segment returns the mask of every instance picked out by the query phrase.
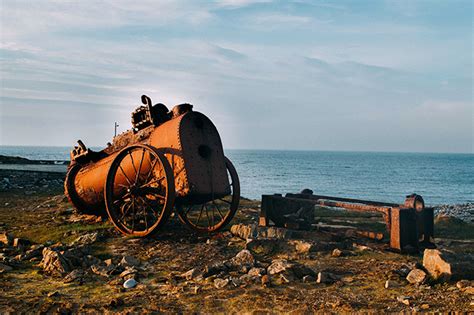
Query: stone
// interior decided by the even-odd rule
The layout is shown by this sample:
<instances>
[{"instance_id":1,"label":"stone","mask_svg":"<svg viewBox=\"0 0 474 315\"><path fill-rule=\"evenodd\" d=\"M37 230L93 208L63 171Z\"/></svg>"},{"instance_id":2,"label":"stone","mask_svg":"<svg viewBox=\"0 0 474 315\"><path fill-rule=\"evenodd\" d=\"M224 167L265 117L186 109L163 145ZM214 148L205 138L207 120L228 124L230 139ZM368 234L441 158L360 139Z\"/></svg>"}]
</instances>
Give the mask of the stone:
<instances>
[{"instance_id":1,"label":"stone","mask_svg":"<svg viewBox=\"0 0 474 315\"><path fill-rule=\"evenodd\" d=\"M394 288L399 287L399 283L393 280L387 280L385 283L384 287L387 289L391 289Z\"/></svg>"},{"instance_id":2,"label":"stone","mask_svg":"<svg viewBox=\"0 0 474 315\"><path fill-rule=\"evenodd\" d=\"M224 272L228 270L228 268L224 262L216 262L212 264L206 266L203 273L203 278L207 278L211 276L216 275L222 272Z\"/></svg>"},{"instance_id":3,"label":"stone","mask_svg":"<svg viewBox=\"0 0 474 315\"><path fill-rule=\"evenodd\" d=\"M69 272L73 269L71 262L59 252L55 251L48 247L45 247L42 252L43 257L40 264L45 272L49 274L58 275L63 275Z\"/></svg>"},{"instance_id":4,"label":"stone","mask_svg":"<svg viewBox=\"0 0 474 315\"><path fill-rule=\"evenodd\" d=\"M120 273L119 277L125 279L135 278L138 272L134 267L126 267L124 271L121 273Z\"/></svg>"},{"instance_id":5,"label":"stone","mask_svg":"<svg viewBox=\"0 0 474 315\"><path fill-rule=\"evenodd\" d=\"M303 276L302 281L304 283L314 282L316 280L315 277L314 277L310 275L305 275L307 276Z\"/></svg>"},{"instance_id":6,"label":"stone","mask_svg":"<svg viewBox=\"0 0 474 315\"><path fill-rule=\"evenodd\" d=\"M474 287L470 286L470 287L465 288L464 287L463 292L467 294L474 295Z\"/></svg>"},{"instance_id":7,"label":"stone","mask_svg":"<svg viewBox=\"0 0 474 315\"><path fill-rule=\"evenodd\" d=\"M91 271L96 274L105 277L109 277L109 276L114 269L114 266L112 265L106 266L108 265L97 264L95 264L91 266Z\"/></svg>"},{"instance_id":8,"label":"stone","mask_svg":"<svg viewBox=\"0 0 474 315\"><path fill-rule=\"evenodd\" d=\"M419 307L424 310L431 308L430 307L430 305L426 303L423 304Z\"/></svg>"},{"instance_id":9,"label":"stone","mask_svg":"<svg viewBox=\"0 0 474 315\"><path fill-rule=\"evenodd\" d=\"M336 276L328 272L319 272L317 276L317 278L316 282L318 283L329 284L334 282L337 278Z\"/></svg>"},{"instance_id":10,"label":"stone","mask_svg":"<svg viewBox=\"0 0 474 315\"><path fill-rule=\"evenodd\" d=\"M332 257L338 257L342 256L343 252L339 249L337 248L333 250L331 254Z\"/></svg>"},{"instance_id":11,"label":"stone","mask_svg":"<svg viewBox=\"0 0 474 315\"><path fill-rule=\"evenodd\" d=\"M1 232L0 235L0 243L5 244L3 245L9 246L13 244L13 237L9 234L6 232Z\"/></svg>"},{"instance_id":12,"label":"stone","mask_svg":"<svg viewBox=\"0 0 474 315\"><path fill-rule=\"evenodd\" d=\"M192 290L195 295L196 293L196 295L200 293L201 291L201 287L199 286L194 286Z\"/></svg>"},{"instance_id":13,"label":"stone","mask_svg":"<svg viewBox=\"0 0 474 315\"><path fill-rule=\"evenodd\" d=\"M473 286L474 283L470 282L472 281L465 280L461 280L457 282L456 285L457 288L462 290L463 289L470 286Z\"/></svg>"},{"instance_id":14,"label":"stone","mask_svg":"<svg viewBox=\"0 0 474 315\"><path fill-rule=\"evenodd\" d=\"M287 261L288 260L282 259L274 259L271 264L267 269L267 274L272 275L280 273L288 270L295 266L294 265L294 264Z\"/></svg>"},{"instance_id":15,"label":"stone","mask_svg":"<svg viewBox=\"0 0 474 315\"><path fill-rule=\"evenodd\" d=\"M134 288L137 284L137 281L133 278L127 280L123 283L123 287L126 289Z\"/></svg>"},{"instance_id":16,"label":"stone","mask_svg":"<svg viewBox=\"0 0 474 315\"><path fill-rule=\"evenodd\" d=\"M132 267L137 267L140 265L140 261L134 257L132 256L123 256L122 261L121 259L120 265L124 266L125 267L129 266Z\"/></svg>"},{"instance_id":17,"label":"stone","mask_svg":"<svg viewBox=\"0 0 474 315\"><path fill-rule=\"evenodd\" d=\"M78 282L82 283L84 275L84 274L83 270L79 269L76 269L72 271L63 279L64 284L65 283Z\"/></svg>"},{"instance_id":18,"label":"stone","mask_svg":"<svg viewBox=\"0 0 474 315\"><path fill-rule=\"evenodd\" d=\"M190 270L182 274L181 273L181 277L187 280L191 280L199 277L200 275L202 278L203 273L202 270L201 270L197 268L194 268Z\"/></svg>"},{"instance_id":19,"label":"stone","mask_svg":"<svg viewBox=\"0 0 474 315\"><path fill-rule=\"evenodd\" d=\"M60 296L60 293L57 291L54 291L50 292L46 295L49 297L55 297Z\"/></svg>"},{"instance_id":20,"label":"stone","mask_svg":"<svg viewBox=\"0 0 474 315\"><path fill-rule=\"evenodd\" d=\"M254 267L250 269L247 274L254 277L258 277L262 276L267 273L266 272L265 268Z\"/></svg>"},{"instance_id":21,"label":"stone","mask_svg":"<svg viewBox=\"0 0 474 315\"><path fill-rule=\"evenodd\" d=\"M232 226L230 230L232 234L241 238L245 240L250 239L257 237L257 226L254 224L248 224L250 225L242 224L237 224Z\"/></svg>"},{"instance_id":22,"label":"stone","mask_svg":"<svg viewBox=\"0 0 474 315\"><path fill-rule=\"evenodd\" d=\"M104 259L104 264L107 266L109 266L113 264L113 260L110 258L105 260Z\"/></svg>"},{"instance_id":23,"label":"stone","mask_svg":"<svg viewBox=\"0 0 474 315\"><path fill-rule=\"evenodd\" d=\"M271 284L270 280L270 276L266 274L262 276L261 281L262 286L267 287L269 287Z\"/></svg>"},{"instance_id":24,"label":"stone","mask_svg":"<svg viewBox=\"0 0 474 315\"><path fill-rule=\"evenodd\" d=\"M13 268L5 264L1 263L0 264L0 274L13 270Z\"/></svg>"},{"instance_id":25,"label":"stone","mask_svg":"<svg viewBox=\"0 0 474 315\"><path fill-rule=\"evenodd\" d=\"M272 254L275 250L279 247L278 240L272 239L251 239L246 242L245 248L249 250L253 253L257 255L263 255L263 256Z\"/></svg>"},{"instance_id":26,"label":"stone","mask_svg":"<svg viewBox=\"0 0 474 315\"><path fill-rule=\"evenodd\" d=\"M228 284L230 281L231 280L227 279L216 278L214 281L214 285L217 289L221 289L228 285Z\"/></svg>"},{"instance_id":27,"label":"stone","mask_svg":"<svg viewBox=\"0 0 474 315\"><path fill-rule=\"evenodd\" d=\"M397 301L398 301L408 306L410 305L410 301L411 297L405 296L399 296L397 297Z\"/></svg>"},{"instance_id":28,"label":"stone","mask_svg":"<svg viewBox=\"0 0 474 315\"><path fill-rule=\"evenodd\" d=\"M20 238L14 238L13 243L13 247L18 248L23 248L27 247L31 245L31 242L28 240Z\"/></svg>"},{"instance_id":29,"label":"stone","mask_svg":"<svg viewBox=\"0 0 474 315\"><path fill-rule=\"evenodd\" d=\"M42 245L34 245L27 251L26 252L23 258L23 260L30 260L34 258L42 256L42 252L44 248L44 245L40 244Z\"/></svg>"},{"instance_id":30,"label":"stone","mask_svg":"<svg viewBox=\"0 0 474 315\"><path fill-rule=\"evenodd\" d=\"M408 274L406 278L409 283L418 285L423 283L426 281L427 277L427 275L423 270L415 268Z\"/></svg>"},{"instance_id":31,"label":"stone","mask_svg":"<svg viewBox=\"0 0 474 315\"><path fill-rule=\"evenodd\" d=\"M291 231L285 228L275 227L271 226L273 227L259 227L258 232L258 237L263 238L274 239L278 239L283 240L290 239L292 235Z\"/></svg>"},{"instance_id":32,"label":"stone","mask_svg":"<svg viewBox=\"0 0 474 315\"><path fill-rule=\"evenodd\" d=\"M311 252L314 247L312 243L307 242L303 241L296 241L294 242L295 246L295 249L297 253L304 254Z\"/></svg>"},{"instance_id":33,"label":"stone","mask_svg":"<svg viewBox=\"0 0 474 315\"><path fill-rule=\"evenodd\" d=\"M90 245L96 242L98 238L98 232L95 232L86 234L80 236L71 243L72 246L83 246Z\"/></svg>"},{"instance_id":34,"label":"stone","mask_svg":"<svg viewBox=\"0 0 474 315\"><path fill-rule=\"evenodd\" d=\"M255 263L255 259L251 252L247 249L243 249L234 257L230 260L231 265L240 267L242 266L253 267Z\"/></svg>"},{"instance_id":35,"label":"stone","mask_svg":"<svg viewBox=\"0 0 474 315\"><path fill-rule=\"evenodd\" d=\"M446 250L432 249L425 249L423 257L423 266L434 280L443 281L463 279L467 279L471 280L474 279L474 258L468 254L464 255L451 252Z\"/></svg>"}]
</instances>

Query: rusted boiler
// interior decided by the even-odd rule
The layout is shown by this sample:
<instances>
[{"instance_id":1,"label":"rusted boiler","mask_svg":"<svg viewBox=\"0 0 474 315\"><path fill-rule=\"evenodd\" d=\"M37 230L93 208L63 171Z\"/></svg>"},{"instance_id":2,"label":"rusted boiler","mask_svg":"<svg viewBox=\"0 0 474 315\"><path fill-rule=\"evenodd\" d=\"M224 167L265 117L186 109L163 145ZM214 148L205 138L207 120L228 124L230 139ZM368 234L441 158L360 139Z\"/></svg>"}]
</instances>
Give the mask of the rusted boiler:
<instances>
[{"instance_id":1,"label":"rusted boiler","mask_svg":"<svg viewBox=\"0 0 474 315\"><path fill-rule=\"evenodd\" d=\"M139 236L145 236L157 231L167 220L175 207L181 221L191 228L200 232L214 232L225 226L234 216L240 200L240 189L238 176L232 164L224 155L223 148L218 131L210 119L203 114L192 110L193 105L187 104L176 105L170 112L163 103L152 105L150 97L142 95L143 104L132 113L132 129L115 137L106 148L98 152L91 151L80 140L78 146L71 151L71 164L65 180L65 192L72 204L82 213L95 214L107 214L117 229L123 233Z\"/></svg>"}]
</instances>

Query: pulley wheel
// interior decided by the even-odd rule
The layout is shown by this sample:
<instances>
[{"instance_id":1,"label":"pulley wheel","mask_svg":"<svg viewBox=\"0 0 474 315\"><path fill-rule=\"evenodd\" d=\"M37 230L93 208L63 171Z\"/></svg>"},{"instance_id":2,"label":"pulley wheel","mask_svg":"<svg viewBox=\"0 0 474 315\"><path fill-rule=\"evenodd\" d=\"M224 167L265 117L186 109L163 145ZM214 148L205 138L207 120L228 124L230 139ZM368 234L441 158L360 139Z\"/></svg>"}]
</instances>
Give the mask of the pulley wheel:
<instances>
[{"instance_id":1,"label":"pulley wheel","mask_svg":"<svg viewBox=\"0 0 474 315\"><path fill-rule=\"evenodd\" d=\"M105 187L105 197L106 209L110 219L118 230L124 234L144 237L155 232L165 224L171 213L173 208L175 197L174 177L168 161L164 155L151 146L145 145L132 145L120 151L111 164L107 177Z\"/></svg>"},{"instance_id":2,"label":"pulley wheel","mask_svg":"<svg viewBox=\"0 0 474 315\"><path fill-rule=\"evenodd\" d=\"M176 207L179 219L188 227L198 232L215 232L221 229L231 221L235 214L238 208L240 199L240 188L239 179L236 171L229 159L225 158L225 162L229 183L230 193L226 196L209 201L205 203L197 204L177 204Z\"/></svg>"}]
</instances>

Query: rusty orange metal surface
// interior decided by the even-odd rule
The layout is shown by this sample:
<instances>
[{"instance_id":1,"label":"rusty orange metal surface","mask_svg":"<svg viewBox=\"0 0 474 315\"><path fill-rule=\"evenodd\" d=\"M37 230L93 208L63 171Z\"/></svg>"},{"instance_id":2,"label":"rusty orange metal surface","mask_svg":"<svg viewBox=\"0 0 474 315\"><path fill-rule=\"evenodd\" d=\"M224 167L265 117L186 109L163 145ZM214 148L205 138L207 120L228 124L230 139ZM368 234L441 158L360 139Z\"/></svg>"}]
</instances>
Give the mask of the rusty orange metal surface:
<instances>
[{"instance_id":1,"label":"rusty orange metal surface","mask_svg":"<svg viewBox=\"0 0 474 315\"><path fill-rule=\"evenodd\" d=\"M198 216L200 220L204 212L209 223L205 230L214 231L217 219L208 214L212 210L217 218L220 214L219 222L230 221L217 206L221 203L230 203L232 217L238 205L238 199L233 195L241 193L236 172L230 162L226 160L218 131L210 119L203 114L192 110L192 105L188 104L177 105L170 111L162 104L151 105L151 100L143 95L142 100L144 105L137 108L132 114L132 124L133 128L115 137L103 151L95 152L89 149L80 141L78 146L71 151L71 165L65 181L65 193L78 210L85 213L103 214L115 205L106 200L106 189L110 186L110 198L117 204L122 200L133 199L133 214L137 214L140 207L142 212L152 212L157 207L163 207L169 200L159 204L152 197L152 188L156 196L162 196L157 192L163 193L163 189L173 191L166 191L166 197L172 199L180 209L189 204L203 205ZM124 216L129 215L124 207L113 211L124 212ZM165 181L150 183L154 179L158 179L165 176ZM165 174L168 166L172 174ZM149 220L148 213L141 220ZM150 209L143 211L147 203ZM203 206L212 201L212 205ZM179 213L183 217L189 214ZM109 175L113 168L114 175ZM166 181L171 177L172 183ZM122 227L122 232L127 229Z\"/></svg>"}]
</instances>

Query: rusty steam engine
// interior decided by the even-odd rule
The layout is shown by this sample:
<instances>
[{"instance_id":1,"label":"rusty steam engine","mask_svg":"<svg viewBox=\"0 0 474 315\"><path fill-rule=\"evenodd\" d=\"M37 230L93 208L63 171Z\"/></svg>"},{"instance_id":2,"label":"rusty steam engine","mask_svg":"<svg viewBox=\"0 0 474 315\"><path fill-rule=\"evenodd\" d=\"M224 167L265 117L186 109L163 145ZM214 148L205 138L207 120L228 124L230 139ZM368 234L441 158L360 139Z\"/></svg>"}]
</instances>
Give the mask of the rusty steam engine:
<instances>
[{"instance_id":1,"label":"rusty steam engine","mask_svg":"<svg viewBox=\"0 0 474 315\"><path fill-rule=\"evenodd\" d=\"M65 191L70 201L80 213L107 215L119 231L125 234L139 236L146 236L159 230L166 222L175 207L179 218L185 225L199 232L213 232L219 230L231 221L237 210L240 198L239 178L235 169L230 160L225 157L219 133L210 119L203 114L193 110L190 104L177 105L170 111L161 103L153 105L149 96L143 95L141 99L143 104L132 113L132 129L114 137L113 141L103 150L96 152L89 149L79 140L78 145L70 152L71 162L65 181Z\"/></svg>"}]
</instances>

